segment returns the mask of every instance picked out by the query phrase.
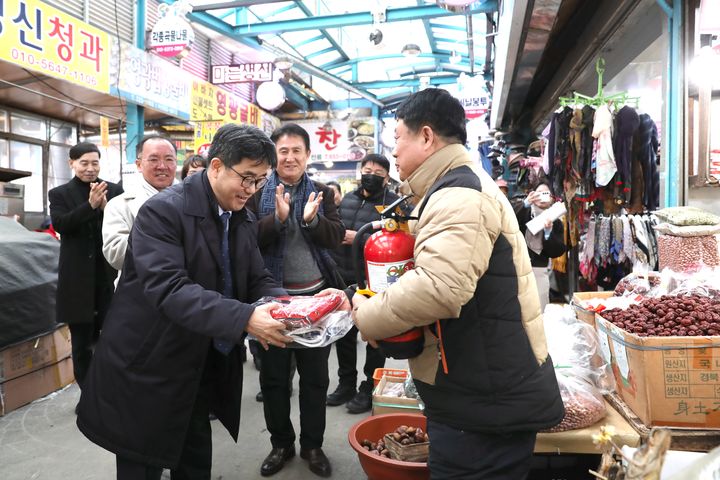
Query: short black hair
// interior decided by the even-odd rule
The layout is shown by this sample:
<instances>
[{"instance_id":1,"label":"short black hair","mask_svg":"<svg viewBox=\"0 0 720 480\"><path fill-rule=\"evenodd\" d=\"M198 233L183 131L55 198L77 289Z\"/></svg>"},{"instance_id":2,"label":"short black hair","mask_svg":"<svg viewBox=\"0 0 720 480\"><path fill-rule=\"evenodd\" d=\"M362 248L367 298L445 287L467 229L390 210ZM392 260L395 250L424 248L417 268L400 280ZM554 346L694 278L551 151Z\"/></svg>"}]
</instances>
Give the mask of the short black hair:
<instances>
[{"instance_id":1,"label":"short black hair","mask_svg":"<svg viewBox=\"0 0 720 480\"><path fill-rule=\"evenodd\" d=\"M326 184L324 185L331 187L336 187L338 191L342 193L342 189L339 183L335 181L329 181L324 183Z\"/></svg>"},{"instance_id":2,"label":"short black hair","mask_svg":"<svg viewBox=\"0 0 720 480\"><path fill-rule=\"evenodd\" d=\"M215 134L209 149L207 157L210 161L215 158L219 158L226 167L231 167L240 163L245 159L250 159L258 164L267 163L273 169L276 165L276 153L274 144L263 131L256 127L249 125L242 125L229 123L222 126Z\"/></svg>"},{"instance_id":3,"label":"short black hair","mask_svg":"<svg viewBox=\"0 0 720 480\"><path fill-rule=\"evenodd\" d=\"M309 134L304 128L299 125L295 123L287 123L273 131L270 138L276 144L278 140L284 136L297 136L302 138L305 144L306 150L310 151L310 139Z\"/></svg>"},{"instance_id":4,"label":"short black hair","mask_svg":"<svg viewBox=\"0 0 720 480\"><path fill-rule=\"evenodd\" d=\"M151 134L144 137L138 144L136 150L136 158L140 158L142 154L143 149L146 142L153 140L163 140L168 142L173 148L177 155L177 148L175 144L169 137L162 135L155 134Z\"/></svg>"},{"instance_id":5,"label":"short black hair","mask_svg":"<svg viewBox=\"0 0 720 480\"><path fill-rule=\"evenodd\" d=\"M365 156L361 161L361 168L365 166L366 164L371 162L379 165L385 169L389 174L390 168L390 163L388 159L383 155L377 154L372 153Z\"/></svg>"},{"instance_id":6,"label":"short black hair","mask_svg":"<svg viewBox=\"0 0 720 480\"><path fill-rule=\"evenodd\" d=\"M399 105L396 111L396 119L402 120L410 131L417 132L424 126L429 126L435 133L445 138L447 142L465 144L467 139L465 111L461 103L448 92L444 90L435 88L429 88L411 95Z\"/></svg>"},{"instance_id":7,"label":"short black hair","mask_svg":"<svg viewBox=\"0 0 720 480\"><path fill-rule=\"evenodd\" d=\"M76 160L88 153L95 152L100 158L100 150L95 144L87 142L81 142L70 148L69 153L69 158L72 160Z\"/></svg>"},{"instance_id":8,"label":"short black hair","mask_svg":"<svg viewBox=\"0 0 720 480\"><path fill-rule=\"evenodd\" d=\"M187 177L190 167L194 168L201 167L207 168L208 162L203 156L199 155L193 155L185 159L181 173L181 178L183 179Z\"/></svg>"}]
</instances>

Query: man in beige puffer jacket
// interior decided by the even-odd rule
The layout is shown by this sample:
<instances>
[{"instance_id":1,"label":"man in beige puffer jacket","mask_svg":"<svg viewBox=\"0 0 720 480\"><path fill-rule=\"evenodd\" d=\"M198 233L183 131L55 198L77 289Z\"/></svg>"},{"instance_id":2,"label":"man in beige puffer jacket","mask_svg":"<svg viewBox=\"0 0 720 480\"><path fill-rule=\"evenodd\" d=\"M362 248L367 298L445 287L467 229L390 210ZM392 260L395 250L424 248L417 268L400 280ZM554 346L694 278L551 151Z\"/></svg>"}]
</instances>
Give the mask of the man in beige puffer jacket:
<instances>
[{"instance_id":1,"label":"man in beige puffer jacket","mask_svg":"<svg viewBox=\"0 0 720 480\"><path fill-rule=\"evenodd\" d=\"M416 327L424 328L425 344L422 354L410 360L411 373L425 406L431 442L429 464L432 478L524 479L528 473L537 431L559 424L565 414L551 360L547 352L538 293L523 236L509 202L488 175L472 164L466 147L465 113L460 103L444 90L428 89L412 95L397 109L396 146L393 153L402 183L401 191L417 200L413 216L420 218L409 226L415 237L415 269L406 273L387 290L369 299L356 294L353 298L355 323L365 339L372 341L394 336Z\"/></svg>"}]
</instances>

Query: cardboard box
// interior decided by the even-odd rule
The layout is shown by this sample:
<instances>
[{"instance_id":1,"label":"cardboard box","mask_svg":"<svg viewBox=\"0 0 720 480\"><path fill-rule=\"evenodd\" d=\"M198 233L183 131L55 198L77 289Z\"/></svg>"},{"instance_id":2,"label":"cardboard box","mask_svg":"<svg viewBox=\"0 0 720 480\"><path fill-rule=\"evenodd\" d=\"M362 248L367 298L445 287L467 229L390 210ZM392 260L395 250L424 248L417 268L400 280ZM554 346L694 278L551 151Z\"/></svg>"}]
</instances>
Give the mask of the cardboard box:
<instances>
[{"instance_id":1,"label":"cardboard box","mask_svg":"<svg viewBox=\"0 0 720 480\"><path fill-rule=\"evenodd\" d=\"M69 384L74 381L72 359L68 357L56 363L4 382L0 384L0 417L18 408L55 391Z\"/></svg>"},{"instance_id":2,"label":"cardboard box","mask_svg":"<svg viewBox=\"0 0 720 480\"><path fill-rule=\"evenodd\" d=\"M382 395L387 383L404 383L405 379L397 377L383 376L373 392L372 409L372 415L376 415L390 413L416 413L423 414L417 399L403 398Z\"/></svg>"},{"instance_id":3,"label":"cardboard box","mask_svg":"<svg viewBox=\"0 0 720 480\"><path fill-rule=\"evenodd\" d=\"M613 296L614 292L612 291L604 291L600 292L597 291L593 292L574 292L572 300L572 305L578 319L595 327L595 312L591 310L586 309L584 305L584 301L596 298L605 299Z\"/></svg>"},{"instance_id":4,"label":"cardboard box","mask_svg":"<svg viewBox=\"0 0 720 480\"><path fill-rule=\"evenodd\" d=\"M600 342L601 351L606 360L610 358L620 397L647 426L663 426L700 429L720 429L720 336L692 337L641 337L625 331L603 318L599 313L596 317L596 327Z\"/></svg>"},{"instance_id":5,"label":"cardboard box","mask_svg":"<svg viewBox=\"0 0 720 480\"><path fill-rule=\"evenodd\" d=\"M71 355L71 343L68 325L60 325L54 331L31 338L4 348L0 352L0 383L13 379L39 369L48 365L54 364Z\"/></svg>"}]
</instances>

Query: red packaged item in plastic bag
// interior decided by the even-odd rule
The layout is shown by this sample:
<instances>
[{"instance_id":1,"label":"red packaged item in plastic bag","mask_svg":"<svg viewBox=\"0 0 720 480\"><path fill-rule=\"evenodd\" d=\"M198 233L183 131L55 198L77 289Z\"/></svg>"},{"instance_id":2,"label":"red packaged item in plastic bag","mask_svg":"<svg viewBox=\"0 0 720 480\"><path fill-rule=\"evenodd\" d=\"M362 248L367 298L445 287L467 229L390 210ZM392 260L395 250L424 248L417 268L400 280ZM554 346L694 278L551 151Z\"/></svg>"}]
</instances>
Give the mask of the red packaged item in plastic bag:
<instances>
[{"instance_id":1,"label":"red packaged item in plastic bag","mask_svg":"<svg viewBox=\"0 0 720 480\"><path fill-rule=\"evenodd\" d=\"M270 313L274 319L282 321L287 325L288 329L292 329L306 327L316 323L335 310L342 303L343 299L342 295L336 294L329 294L329 295L317 297L297 296L288 296L276 297L272 300L282 306Z\"/></svg>"}]
</instances>

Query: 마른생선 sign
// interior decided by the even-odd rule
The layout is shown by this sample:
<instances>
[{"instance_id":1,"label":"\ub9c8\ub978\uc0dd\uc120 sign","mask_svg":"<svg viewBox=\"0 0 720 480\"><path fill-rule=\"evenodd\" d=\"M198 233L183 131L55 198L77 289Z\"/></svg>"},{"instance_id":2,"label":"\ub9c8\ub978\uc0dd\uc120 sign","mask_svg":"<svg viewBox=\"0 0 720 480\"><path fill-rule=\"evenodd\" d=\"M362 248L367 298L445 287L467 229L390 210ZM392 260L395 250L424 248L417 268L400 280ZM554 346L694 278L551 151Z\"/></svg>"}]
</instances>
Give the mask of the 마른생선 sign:
<instances>
[{"instance_id":1,"label":"\ub9c8\ub978\uc0dd\uc120 sign","mask_svg":"<svg viewBox=\"0 0 720 480\"><path fill-rule=\"evenodd\" d=\"M226 84L273 81L274 66L272 62L263 62L261 63L246 63L234 65L213 65L211 69L211 83L216 84Z\"/></svg>"}]
</instances>

